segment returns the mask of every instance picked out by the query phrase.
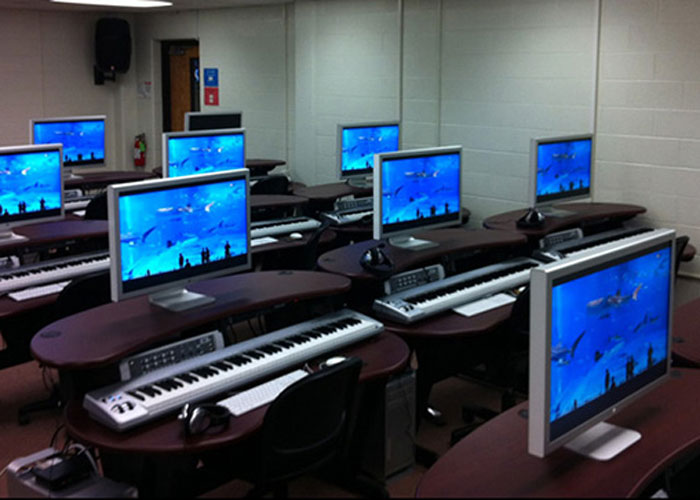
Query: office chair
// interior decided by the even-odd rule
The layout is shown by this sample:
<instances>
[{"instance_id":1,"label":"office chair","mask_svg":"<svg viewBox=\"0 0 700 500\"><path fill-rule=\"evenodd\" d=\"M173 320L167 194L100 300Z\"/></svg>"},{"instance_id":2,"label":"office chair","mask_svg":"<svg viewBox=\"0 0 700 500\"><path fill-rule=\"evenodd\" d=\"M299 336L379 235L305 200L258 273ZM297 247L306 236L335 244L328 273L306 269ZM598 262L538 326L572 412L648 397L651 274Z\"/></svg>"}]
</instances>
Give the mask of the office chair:
<instances>
[{"instance_id":1,"label":"office chair","mask_svg":"<svg viewBox=\"0 0 700 500\"><path fill-rule=\"evenodd\" d=\"M100 305L107 303L111 300L110 291L109 270L74 278L60 293L54 305L53 321L57 320ZM62 402L58 386L52 388L51 393L47 399L30 403L21 407L18 411L18 425L26 425L30 420L30 414L35 412L60 408Z\"/></svg>"},{"instance_id":2,"label":"office chair","mask_svg":"<svg viewBox=\"0 0 700 500\"><path fill-rule=\"evenodd\" d=\"M103 191L92 198L86 207L84 219L87 220L108 220L107 192Z\"/></svg>"},{"instance_id":3,"label":"office chair","mask_svg":"<svg viewBox=\"0 0 700 500\"><path fill-rule=\"evenodd\" d=\"M274 175L270 175L260 179L250 188L250 194L289 194L289 180L286 175L280 174L276 174Z\"/></svg>"},{"instance_id":4,"label":"office chair","mask_svg":"<svg viewBox=\"0 0 700 500\"><path fill-rule=\"evenodd\" d=\"M257 497L271 490L276 496L287 496L287 481L319 469L341 453L346 443L356 387L362 364L360 358L350 358L338 364L324 368L302 379L288 387L273 401L265 414L258 443L254 446L252 455L244 455L242 476L256 485L246 496Z\"/></svg>"},{"instance_id":5,"label":"office chair","mask_svg":"<svg viewBox=\"0 0 700 500\"><path fill-rule=\"evenodd\" d=\"M681 261L682 255L685 249L689 242L689 236L685 235L676 237L676 243L675 268L674 272L677 277Z\"/></svg>"}]
</instances>

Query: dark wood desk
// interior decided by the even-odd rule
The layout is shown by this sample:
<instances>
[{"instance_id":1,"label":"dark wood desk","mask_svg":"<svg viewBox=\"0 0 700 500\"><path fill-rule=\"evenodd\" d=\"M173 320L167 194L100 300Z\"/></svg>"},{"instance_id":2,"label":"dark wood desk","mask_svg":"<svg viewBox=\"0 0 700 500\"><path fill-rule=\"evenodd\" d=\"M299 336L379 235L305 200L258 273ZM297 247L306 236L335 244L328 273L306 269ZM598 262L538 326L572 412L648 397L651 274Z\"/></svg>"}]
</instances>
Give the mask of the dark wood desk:
<instances>
[{"instance_id":1,"label":"dark wood desk","mask_svg":"<svg viewBox=\"0 0 700 500\"><path fill-rule=\"evenodd\" d=\"M526 245L526 236L507 231L471 230L460 228L448 228L416 233L414 237L432 240L440 245L418 251L402 249L386 243L383 249L385 253L394 263L394 272L398 273L419 266L424 263L452 254L481 250L515 248ZM360 258L364 252L380 243L375 240L367 240L331 251L321 255L318 260L319 269L329 272L342 275L358 281L377 281L377 277L362 267L360 263Z\"/></svg>"},{"instance_id":2,"label":"dark wood desk","mask_svg":"<svg viewBox=\"0 0 700 500\"><path fill-rule=\"evenodd\" d=\"M268 194L264 195L250 195L250 205L251 209L276 208L283 208L298 207L307 203L308 199L299 196L289 195L277 195Z\"/></svg>"},{"instance_id":3,"label":"dark wood desk","mask_svg":"<svg viewBox=\"0 0 700 500\"><path fill-rule=\"evenodd\" d=\"M700 299L695 299L675 309L673 320L672 351L673 353L674 364L687 367L700 368Z\"/></svg>"},{"instance_id":4,"label":"dark wood desk","mask_svg":"<svg viewBox=\"0 0 700 500\"><path fill-rule=\"evenodd\" d=\"M267 159L247 158L245 164L250 171L251 178L253 176L266 176L272 170L278 166L286 164L286 160Z\"/></svg>"},{"instance_id":5,"label":"dark wood desk","mask_svg":"<svg viewBox=\"0 0 700 500\"><path fill-rule=\"evenodd\" d=\"M527 454L527 420L520 415L521 410L528 408L526 403L516 406L483 425L456 444L431 467L422 478L417 488L416 496L422 498L453 497L626 497L639 495L661 473L674 462L697 452L700 445L700 399L695 397L700 381L700 370L674 370L675 376L611 418L608 422L638 430L643 438L611 461L600 462L582 457L562 447L544 459Z\"/></svg>"},{"instance_id":6,"label":"dark wood desk","mask_svg":"<svg viewBox=\"0 0 700 500\"><path fill-rule=\"evenodd\" d=\"M233 417L229 426L224 432L213 435L205 435L184 439L181 424L172 415L126 432L118 433L93 420L82 407L81 402L74 402L67 407L66 419L69 433L78 440L112 452L157 454L190 453L231 445L248 436L260 427L267 405L239 417ZM408 361L408 347L401 339L391 333L383 333L362 343L341 349L342 355L359 357L364 361L359 382L366 382L387 377L405 368Z\"/></svg>"},{"instance_id":7,"label":"dark wood desk","mask_svg":"<svg viewBox=\"0 0 700 500\"><path fill-rule=\"evenodd\" d=\"M372 187L356 187L344 182L333 183L310 186L295 186L292 194L307 198L312 202L333 202L338 198L351 195L358 196L372 196L373 192Z\"/></svg>"},{"instance_id":8,"label":"dark wood desk","mask_svg":"<svg viewBox=\"0 0 700 500\"><path fill-rule=\"evenodd\" d=\"M526 213L527 209L517 210L496 215L486 218L483 222L484 228L514 231L527 236L530 241L535 241L550 233L569 228L584 226L590 224L599 224L612 221L619 223L647 211L644 207L636 205L609 203L570 203L555 205L555 208L564 209L575 213L565 217L547 217L541 228L521 229L516 226L516 221Z\"/></svg>"},{"instance_id":9,"label":"dark wood desk","mask_svg":"<svg viewBox=\"0 0 700 500\"><path fill-rule=\"evenodd\" d=\"M140 181L147 179L160 177L156 172L140 170L107 170L102 172L98 172L82 173L76 172L77 178L69 178L64 181L64 187L67 189L76 189L76 188L88 190L105 188L107 185L121 183Z\"/></svg>"},{"instance_id":10,"label":"dark wood desk","mask_svg":"<svg viewBox=\"0 0 700 500\"><path fill-rule=\"evenodd\" d=\"M27 240L18 241L0 246L0 255L11 255L28 253L60 244L90 240L95 239L106 238L108 233L108 226L106 221L85 220L72 215L67 215L64 220L15 227L13 231L18 234L27 237ZM105 249L107 245L105 239L104 243Z\"/></svg>"},{"instance_id":11,"label":"dark wood desk","mask_svg":"<svg viewBox=\"0 0 700 500\"><path fill-rule=\"evenodd\" d=\"M31 343L32 355L39 361L49 366L65 370L80 370L104 366L118 361L128 355L142 350L160 341L164 341L183 331L229 316L266 308L278 304L344 293L350 290L350 281L344 277L315 272L293 271L269 271L241 274L203 281L189 285L187 289L216 297L216 302L202 307L175 313L150 304L146 295L119 302L106 304L60 320L46 326L35 335Z\"/></svg>"}]
</instances>

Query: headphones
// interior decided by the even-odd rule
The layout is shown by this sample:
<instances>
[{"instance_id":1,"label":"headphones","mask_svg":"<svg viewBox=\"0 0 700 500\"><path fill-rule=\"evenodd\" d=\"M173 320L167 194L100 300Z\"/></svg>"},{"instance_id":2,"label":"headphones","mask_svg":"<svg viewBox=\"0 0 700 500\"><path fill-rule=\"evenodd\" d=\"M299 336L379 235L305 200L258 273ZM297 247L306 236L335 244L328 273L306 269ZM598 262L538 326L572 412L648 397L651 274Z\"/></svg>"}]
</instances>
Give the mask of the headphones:
<instances>
[{"instance_id":1,"label":"headphones","mask_svg":"<svg viewBox=\"0 0 700 500\"><path fill-rule=\"evenodd\" d=\"M545 222L545 216L534 208L530 208L523 216L516 221L516 227L524 229L529 229L542 228Z\"/></svg>"},{"instance_id":2,"label":"headphones","mask_svg":"<svg viewBox=\"0 0 700 500\"><path fill-rule=\"evenodd\" d=\"M380 243L380 244L365 251L360 258L360 264L364 269L381 278L388 278L394 271L394 265L392 261L382 249L385 247L385 243Z\"/></svg>"},{"instance_id":3,"label":"headphones","mask_svg":"<svg viewBox=\"0 0 700 500\"><path fill-rule=\"evenodd\" d=\"M202 433L209 429L218 426L222 426L215 432L219 432L227 427L229 422L230 412L226 407L214 404L206 404L198 406L193 406L188 403L183 408L178 416L178 420L182 421L184 425L185 435L194 435Z\"/></svg>"}]
</instances>

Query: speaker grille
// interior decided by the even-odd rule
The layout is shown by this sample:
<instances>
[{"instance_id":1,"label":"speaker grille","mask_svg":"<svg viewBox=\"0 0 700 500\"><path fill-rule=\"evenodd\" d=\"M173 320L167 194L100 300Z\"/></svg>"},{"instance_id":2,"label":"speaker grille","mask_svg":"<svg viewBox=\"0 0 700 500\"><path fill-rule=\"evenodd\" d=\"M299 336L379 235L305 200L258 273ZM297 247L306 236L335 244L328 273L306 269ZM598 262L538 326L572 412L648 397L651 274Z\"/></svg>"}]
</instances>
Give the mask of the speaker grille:
<instances>
[{"instance_id":1,"label":"speaker grille","mask_svg":"<svg viewBox=\"0 0 700 500\"><path fill-rule=\"evenodd\" d=\"M126 20L118 18L103 18L98 20L95 33L96 61L96 65L98 69L104 72L113 72L124 73L128 70L130 65L131 45L131 40L129 24Z\"/></svg>"}]
</instances>

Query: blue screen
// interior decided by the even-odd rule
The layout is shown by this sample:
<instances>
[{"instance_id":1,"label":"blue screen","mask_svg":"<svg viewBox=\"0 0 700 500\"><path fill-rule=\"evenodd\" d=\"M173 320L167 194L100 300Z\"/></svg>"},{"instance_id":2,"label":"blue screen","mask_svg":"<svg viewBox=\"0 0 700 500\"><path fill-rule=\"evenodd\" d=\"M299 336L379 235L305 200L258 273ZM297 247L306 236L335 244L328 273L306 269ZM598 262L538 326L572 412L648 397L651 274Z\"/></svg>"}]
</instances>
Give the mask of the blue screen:
<instances>
[{"instance_id":1,"label":"blue screen","mask_svg":"<svg viewBox=\"0 0 700 500\"><path fill-rule=\"evenodd\" d=\"M537 170L536 195L538 203L572 197L585 196L590 192L591 172L591 151L592 139L584 139L558 142L542 143L537 145Z\"/></svg>"},{"instance_id":2,"label":"blue screen","mask_svg":"<svg viewBox=\"0 0 700 500\"><path fill-rule=\"evenodd\" d=\"M570 281L555 285L552 292L552 341L551 364L550 433L553 438L569 429L580 419L610 406L649 381L664 373L666 368L671 271L671 247L666 246Z\"/></svg>"},{"instance_id":3,"label":"blue screen","mask_svg":"<svg viewBox=\"0 0 700 500\"><path fill-rule=\"evenodd\" d=\"M385 125L383 126L375 126L351 128L343 128L341 134L341 173L345 175L367 173L373 171L374 154L386 152L399 151L399 125Z\"/></svg>"},{"instance_id":4,"label":"blue screen","mask_svg":"<svg viewBox=\"0 0 700 500\"><path fill-rule=\"evenodd\" d=\"M456 220L460 213L460 153L448 153L406 157L395 159L384 159L381 164L382 204L381 220L384 231L403 230L448 221Z\"/></svg>"},{"instance_id":5,"label":"blue screen","mask_svg":"<svg viewBox=\"0 0 700 500\"><path fill-rule=\"evenodd\" d=\"M118 205L121 258L121 275L125 292L235 265L240 261L239 256L245 261L248 246L247 207L247 188L245 179L168 188L120 196Z\"/></svg>"},{"instance_id":6,"label":"blue screen","mask_svg":"<svg viewBox=\"0 0 700 500\"><path fill-rule=\"evenodd\" d=\"M168 154L168 177L177 177L189 175L216 172L241 168L245 168L244 136L243 132L233 134L218 134L202 136L179 136L168 138L167 142Z\"/></svg>"},{"instance_id":7,"label":"blue screen","mask_svg":"<svg viewBox=\"0 0 700 500\"><path fill-rule=\"evenodd\" d=\"M0 222L6 222L29 219L60 214L61 206L61 181L60 154L59 149L55 150L0 154Z\"/></svg>"},{"instance_id":8,"label":"blue screen","mask_svg":"<svg viewBox=\"0 0 700 500\"><path fill-rule=\"evenodd\" d=\"M33 132L34 144L62 143L63 147L64 161L64 166L74 166L104 163L105 155L105 120L82 120L80 121L65 121L35 122Z\"/></svg>"}]
</instances>

